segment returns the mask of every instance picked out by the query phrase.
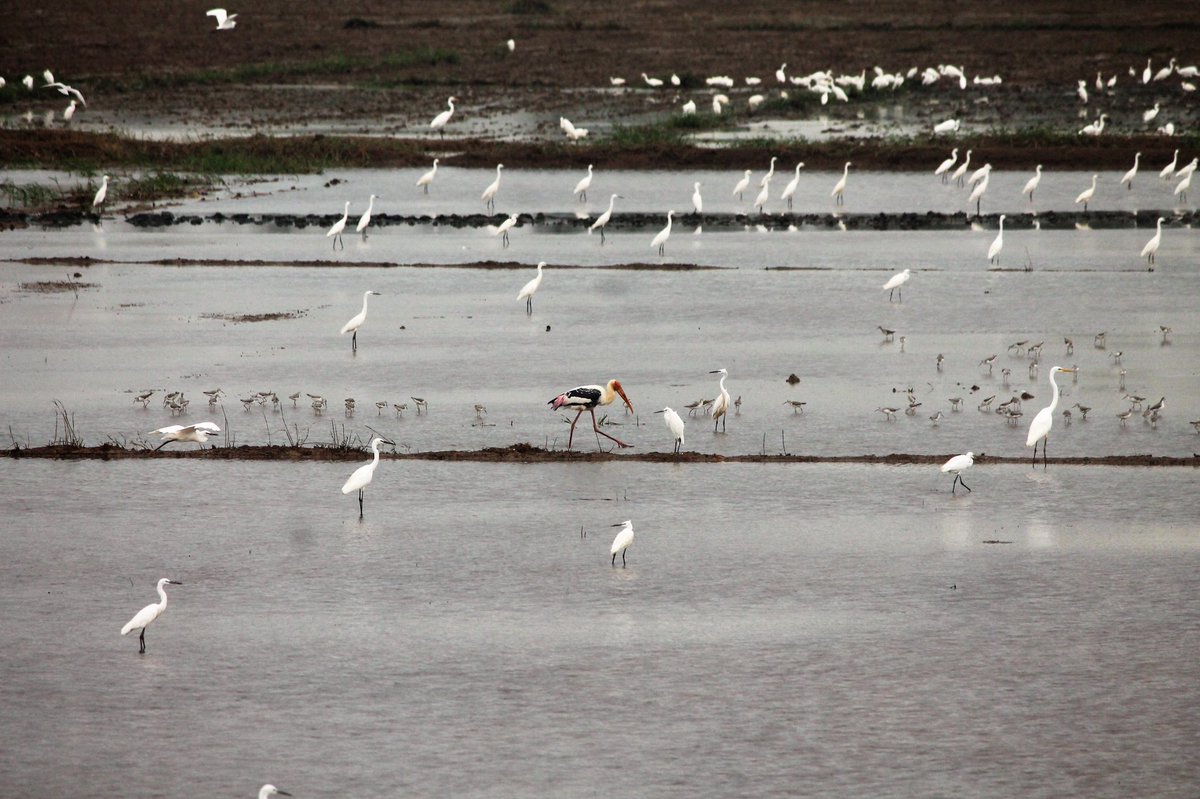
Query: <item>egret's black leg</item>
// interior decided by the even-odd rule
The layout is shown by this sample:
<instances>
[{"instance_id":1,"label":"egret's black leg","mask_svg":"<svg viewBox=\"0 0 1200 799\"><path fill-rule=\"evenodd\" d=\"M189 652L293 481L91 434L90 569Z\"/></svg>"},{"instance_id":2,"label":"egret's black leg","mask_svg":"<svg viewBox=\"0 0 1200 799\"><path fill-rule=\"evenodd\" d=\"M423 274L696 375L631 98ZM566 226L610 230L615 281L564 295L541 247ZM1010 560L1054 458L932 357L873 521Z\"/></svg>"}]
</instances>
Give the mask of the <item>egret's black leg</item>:
<instances>
[{"instance_id":1,"label":"egret's black leg","mask_svg":"<svg viewBox=\"0 0 1200 799\"><path fill-rule=\"evenodd\" d=\"M616 555L615 551L612 555L612 566L615 567L615 559Z\"/></svg>"},{"instance_id":2,"label":"egret's black leg","mask_svg":"<svg viewBox=\"0 0 1200 799\"><path fill-rule=\"evenodd\" d=\"M1044 469L1047 468L1048 462L1047 447L1048 449L1048 435L1042 442L1043 459L1043 463Z\"/></svg>"},{"instance_id":3,"label":"egret's black leg","mask_svg":"<svg viewBox=\"0 0 1200 799\"><path fill-rule=\"evenodd\" d=\"M1035 441L1032 464L1035 469L1036 466L1036 457L1038 442Z\"/></svg>"},{"instance_id":4,"label":"egret's black leg","mask_svg":"<svg viewBox=\"0 0 1200 799\"><path fill-rule=\"evenodd\" d=\"M952 495L955 494L956 490L957 483L959 479L959 475L956 475L955 479L952 483Z\"/></svg>"},{"instance_id":5,"label":"egret's black leg","mask_svg":"<svg viewBox=\"0 0 1200 799\"><path fill-rule=\"evenodd\" d=\"M601 227L601 240L602 246L605 242L605 236L604 227Z\"/></svg>"},{"instance_id":6,"label":"egret's black leg","mask_svg":"<svg viewBox=\"0 0 1200 799\"><path fill-rule=\"evenodd\" d=\"M623 568L626 566L626 559L625 561L626 553L627 549L622 549L621 554L622 554Z\"/></svg>"},{"instance_id":7,"label":"egret's black leg","mask_svg":"<svg viewBox=\"0 0 1200 799\"><path fill-rule=\"evenodd\" d=\"M139 654L144 654L146 650L145 642L144 638L145 628L143 627L140 634L139 639L140 645Z\"/></svg>"},{"instance_id":8,"label":"egret's black leg","mask_svg":"<svg viewBox=\"0 0 1200 799\"><path fill-rule=\"evenodd\" d=\"M357 335L357 330L355 330L352 335L352 351L356 353L357 347L356 341Z\"/></svg>"},{"instance_id":9,"label":"egret's black leg","mask_svg":"<svg viewBox=\"0 0 1200 799\"><path fill-rule=\"evenodd\" d=\"M360 507L360 519L363 518L363 510L364 492L361 488L358 493L358 500Z\"/></svg>"},{"instance_id":10,"label":"egret's black leg","mask_svg":"<svg viewBox=\"0 0 1200 799\"><path fill-rule=\"evenodd\" d=\"M960 484L961 484L970 492L971 490L965 483L961 478L961 474L958 479L959 479Z\"/></svg>"}]
</instances>

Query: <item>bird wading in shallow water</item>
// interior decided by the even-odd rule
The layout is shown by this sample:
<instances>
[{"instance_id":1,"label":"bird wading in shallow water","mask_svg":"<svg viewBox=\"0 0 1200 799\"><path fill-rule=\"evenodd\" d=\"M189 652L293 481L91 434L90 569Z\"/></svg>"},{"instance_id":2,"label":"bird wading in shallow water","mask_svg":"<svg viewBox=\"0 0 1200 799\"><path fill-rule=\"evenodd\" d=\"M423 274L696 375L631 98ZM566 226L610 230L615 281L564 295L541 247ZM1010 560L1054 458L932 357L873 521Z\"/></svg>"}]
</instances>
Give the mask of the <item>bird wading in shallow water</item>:
<instances>
[{"instance_id":1,"label":"bird wading in shallow water","mask_svg":"<svg viewBox=\"0 0 1200 799\"><path fill-rule=\"evenodd\" d=\"M946 463L941 466L941 473L951 473L955 474L955 479L952 485L952 494L955 493L956 485L961 483L968 492L972 490L961 480L961 472L973 466L974 462L974 457L972 452L967 452L950 458Z\"/></svg>"},{"instance_id":2,"label":"bird wading in shallow water","mask_svg":"<svg viewBox=\"0 0 1200 799\"><path fill-rule=\"evenodd\" d=\"M710 374L720 374L719 389L719 394L713 405L712 414L714 421L714 434L719 421L723 432L725 432L725 422L728 410L730 406L730 395L725 386L725 380L728 374L725 368L710 371Z\"/></svg>"},{"instance_id":3,"label":"bird wading in shallow water","mask_svg":"<svg viewBox=\"0 0 1200 799\"><path fill-rule=\"evenodd\" d=\"M1044 469L1047 463L1046 445L1053 421L1053 414L1059 402L1060 392L1054 376L1059 373L1072 373L1077 371L1073 368L1066 368L1059 366L1053 366L1047 376L1052 388L1052 399L1050 405L1038 412L1031 424L1027 438L1026 447L1034 447L1033 460L1033 465L1036 466L1037 443L1042 443Z\"/></svg>"},{"instance_id":4,"label":"bird wading in shallow water","mask_svg":"<svg viewBox=\"0 0 1200 799\"><path fill-rule=\"evenodd\" d=\"M633 413L633 408L619 381L614 379L603 385L584 385L569 390L546 402L555 410L562 408L575 409L577 413L575 418L571 423L567 450L572 449L573 433L579 417L584 411L588 411L591 415L599 447L599 436L603 436L615 442L618 446L623 448L632 446L601 431L598 426L594 413L595 407L611 405L616 397L620 396L629 411Z\"/></svg>"},{"instance_id":5,"label":"bird wading in shallow water","mask_svg":"<svg viewBox=\"0 0 1200 799\"><path fill-rule=\"evenodd\" d=\"M532 298L540 286L543 278L543 269L547 265L545 261L537 263L537 275L526 283L517 296L517 301L526 300L526 305L527 315L532 315Z\"/></svg>"},{"instance_id":6,"label":"bird wading in shallow water","mask_svg":"<svg viewBox=\"0 0 1200 799\"><path fill-rule=\"evenodd\" d=\"M342 487L341 493L348 494L357 491L360 510L360 519L363 517L364 488L372 482L374 473L380 461L380 455L379 448L381 444L395 445L392 441L377 437L371 440L371 448L373 455L372 461L356 469Z\"/></svg>"},{"instance_id":7,"label":"bird wading in shallow water","mask_svg":"<svg viewBox=\"0 0 1200 799\"><path fill-rule=\"evenodd\" d=\"M622 556L623 568L626 564L626 552L628 548L634 541L634 532L631 519L611 526L623 528L617 534L611 546L612 564L615 568L615 558L618 553Z\"/></svg>"},{"instance_id":8,"label":"bird wading in shallow water","mask_svg":"<svg viewBox=\"0 0 1200 799\"><path fill-rule=\"evenodd\" d=\"M121 630L121 635L124 636L135 629L140 630L139 640L140 644L139 654L144 654L146 650L144 636L146 628L165 612L168 602L168 598L164 586L168 584L181 585L183 583L165 578L161 578L157 584L157 591L160 598L160 602L147 605L134 616Z\"/></svg>"},{"instance_id":9,"label":"bird wading in shallow water","mask_svg":"<svg viewBox=\"0 0 1200 799\"><path fill-rule=\"evenodd\" d=\"M372 290L367 290L363 296L363 305L360 313L351 318L340 330L340 334L344 335L347 332L352 332L352 352L356 352L357 348L357 331L365 321L367 314L369 296L373 295L380 296L380 293Z\"/></svg>"}]
</instances>

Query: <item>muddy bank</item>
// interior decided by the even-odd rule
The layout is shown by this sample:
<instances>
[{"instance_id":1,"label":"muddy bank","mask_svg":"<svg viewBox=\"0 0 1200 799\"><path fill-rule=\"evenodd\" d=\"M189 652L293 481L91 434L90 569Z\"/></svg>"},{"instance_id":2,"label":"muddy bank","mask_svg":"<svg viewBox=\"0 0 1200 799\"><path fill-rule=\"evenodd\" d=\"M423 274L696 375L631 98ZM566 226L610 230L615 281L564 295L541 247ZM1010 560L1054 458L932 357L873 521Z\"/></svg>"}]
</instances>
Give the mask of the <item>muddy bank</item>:
<instances>
[{"instance_id":1,"label":"muddy bank","mask_svg":"<svg viewBox=\"0 0 1200 799\"><path fill-rule=\"evenodd\" d=\"M939 465L957 453L935 454L905 453L824 456L796 454L770 455L724 455L684 452L677 455L665 452L640 453L630 452L571 452L548 450L533 445L517 444L508 447L411 453L382 453L383 459L518 463L599 462L622 460L662 463L843 463L898 465ZM16 448L0 451L3 456L14 459L29 458L64 460L191 459L314 462L357 462L370 455L366 450L351 448L317 447L251 446L151 450L125 448L110 443L98 446L51 445L40 447ZM1156 467L1200 467L1200 455L1188 458L1136 454L1087 457L1055 457L1048 462L1062 465ZM976 465L997 464L1029 464L1029 458L997 457L980 453L975 458Z\"/></svg>"},{"instance_id":2,"label":"muddy bank","mask_svg":"<svg viewBox=\"0 0 1200 799\"><path fill-rule=\"evenodd\" d=\"M797 228L840 229L863 231L900 231L959 230L981 221L995 225L998 214L932 213L773 213L769 214L687 213L675 217L680 224L715 230L739 230L752 226L773 230ZM1179 211L1172 209L1142 209L1132 213L1125 211L1053 211L1005 215L1008 229L1072 230L1083 224L1095 229L1127 229L1152 227L1161 215L1173 225L1193 225L1200 221L1200 211ZM123 221L138 228L161 228L184 225L198 226L208 223L325 230L341 218L336 214L177 214L167 211L135 213L125 217ZM498 224L508 218L502 214L400 215L402 214L374 214L370 220L375 227L427 227L480 228ZM58 209L48 213L0 212L0 224L11 228L30 226L58 228L98 223L99 217L87 210ZM567 213L519 213L517 227L534 226L556 230L587 230L594 220ZM610 230L641 230L662 227L664 216L658 213L614 213L606 228Z\"/></svg>"}]
</instances>

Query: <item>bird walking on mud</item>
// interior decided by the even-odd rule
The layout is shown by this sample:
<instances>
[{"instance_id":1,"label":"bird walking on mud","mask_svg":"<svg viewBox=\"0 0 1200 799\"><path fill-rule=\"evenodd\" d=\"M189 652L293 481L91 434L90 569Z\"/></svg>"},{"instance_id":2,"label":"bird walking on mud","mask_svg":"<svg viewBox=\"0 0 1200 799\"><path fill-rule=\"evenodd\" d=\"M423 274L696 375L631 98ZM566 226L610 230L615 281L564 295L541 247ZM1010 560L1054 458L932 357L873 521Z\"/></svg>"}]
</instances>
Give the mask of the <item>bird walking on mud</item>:
<instances>
[{"instance_id":1,"label":"bird walking on mud","mask_svg":"<svg viewBox=\"0 0 1200 799\"><path fill-rule=\"evenodd\" d=\"M620 382L614 378L603 385L585 385L570 389L547 402L555 411L561 408L576 409L576 418L571 423L567 451L572 448L573 434L580 415L585 411L591 413L593 428L597 435L597 444L601 435L613 441L620 447L624 448L630 445L600 430L595 417L594 411L596 407L611 405L618 395L631 413L633 408Z\"/></svg>"},{"instance_id":2,"label":"bird walking on mud","mask_svg":"<svg viewBox=\"0 0 1200 799\"><path fill-rule=\"evenodd\" d=\"M684 443L685 423L675 410L668 406L654 412L664 414L664 422L674 439L674 453L679 454L681 447Z\"/></svg>"}]
</instances>

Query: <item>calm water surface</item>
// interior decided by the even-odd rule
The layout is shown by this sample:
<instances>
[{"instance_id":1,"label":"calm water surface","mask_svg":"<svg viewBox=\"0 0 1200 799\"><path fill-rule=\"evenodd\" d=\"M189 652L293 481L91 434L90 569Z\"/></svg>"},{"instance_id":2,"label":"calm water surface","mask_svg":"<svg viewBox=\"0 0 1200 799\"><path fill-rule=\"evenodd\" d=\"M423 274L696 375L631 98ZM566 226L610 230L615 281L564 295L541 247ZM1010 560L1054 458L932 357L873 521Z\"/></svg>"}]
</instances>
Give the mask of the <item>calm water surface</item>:
<instances>
[{"instance_id":1,"label":"calm water surface","mask_svg":"<svg viewBox=\"0 0 1200 799\"><path fill-rule=\"evenodd\" d=\"M1195 796L1200 768L1195 691L1200 672L1200 554L1191 470L978 467L966 477L974 493L952 498L947 479L931 467L600 464L502 465L385 462L368 492L364 522L337 489L352 467L344 464L17 462L0 462L5 533L0 542L1 731L6 744L0 782L14 795L122 797L148 795L238 796L269 779L301 796L756 795ZM167 613L148 631L146 656L117 630L152 594L155 579L177 578ZM632 517L638 534L624 569L609 566L610 524Z\"/></svg>"}]
</instances>

